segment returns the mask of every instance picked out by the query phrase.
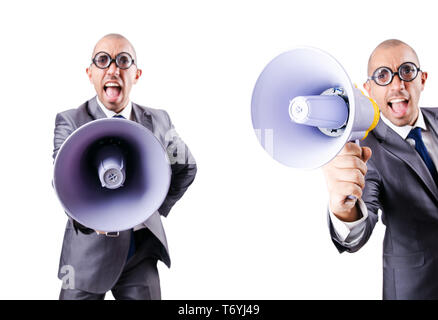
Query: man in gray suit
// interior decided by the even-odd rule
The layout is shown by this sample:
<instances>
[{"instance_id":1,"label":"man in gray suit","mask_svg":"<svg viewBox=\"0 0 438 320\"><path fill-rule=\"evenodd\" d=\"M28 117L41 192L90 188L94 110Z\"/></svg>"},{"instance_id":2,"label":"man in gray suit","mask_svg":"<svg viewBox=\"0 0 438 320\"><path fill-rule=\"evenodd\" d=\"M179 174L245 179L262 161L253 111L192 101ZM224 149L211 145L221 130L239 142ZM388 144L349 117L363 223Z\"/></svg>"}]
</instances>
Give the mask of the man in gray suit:
<instances>
[{"instance_id":1,"label":"man in gray suit","mask_svg":"<svg viewBox=\"0 0 438 320\"><path fill-rule=\"evenodd\" d=\"M329 223L332 240L339 251L356 252L367 242L378 219L378 211L381 210L382 220L386 227L383 249L383 299L438 299L438 176L436 168L438 164L438 109L428 108L419 108L418 103L427 79L427 73L421 70L417 55L413 49L402 41L392 39L380 43L370 56L368 67L368 79L364 85L371 98L377 102L381 112L381 118L377 126L362 143L362 148L353 143L348 143L339 155L323 168L329 192ZM348 195L354 195L358 200L347 200Z\"/></svg>"},{"instance_id":2,"label":"man in gray suit","mask_svg":"<svg viewBox=\"0 0 438 320\"><path fill-rule=\"evenodd\" d=\"M148 220L132 229L109 235L97 230L92 230L71 219L67 222L60 261L58 277L64 281L60 294L60 299L104 299L106 291L111 290L116 299L161 299L157 260L161 260L170 268L170 260L166 238L160 216L167 217L171 208L182 196L195 178L197 168L191 153L176 133L168 115L165 111L143 107L131 102L129 96L131 88L140 78L142 71L137 67L134 47L126 38L118 34L109 34L100 39L94 49L91 63L87 70L87 74L98 95L76 108L57 114L54 136L54 158L65 139L76 129L88 122L101 118L117 116L138 122L153 132L167 150L171 164L172 175L169 191L162 205Z\"/></svg>"}]
</instances>

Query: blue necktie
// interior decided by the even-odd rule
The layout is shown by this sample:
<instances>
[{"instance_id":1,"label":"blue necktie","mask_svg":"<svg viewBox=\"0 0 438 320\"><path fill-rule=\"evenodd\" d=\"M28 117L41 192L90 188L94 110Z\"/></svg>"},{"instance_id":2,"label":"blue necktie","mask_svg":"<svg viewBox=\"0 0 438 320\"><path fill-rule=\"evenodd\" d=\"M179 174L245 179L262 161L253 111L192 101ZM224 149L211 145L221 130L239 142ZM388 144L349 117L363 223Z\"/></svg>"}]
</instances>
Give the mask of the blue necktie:
<instances>
[{"instance_id":1,"label":"blue necktie","mask_svg":"<svg viewBox=\"0 0 438 320\"><path fill-rule=\"evenodd\" d=\"M136 249L135 242L134 232L131 228L130 239L130 245L128 253L127 260L129 260L134 254ZM113 118L116 118L127 119L121 115L116 114L116 115L113 116Z\"/></svg>"},{"instance_id":2,"label":"blue necktie","mask_svg":"<svg viewBox=\"0 0 438 320\"><path fill-rule=\"evenodd\" d=\"M134 254L136 249L135 242L134 232L131 228L130 239L130 245L127 258L127 262Z\"/></svg>"},{"instance_id":3,"label":"blue necktie","mask_svg":"<svg viewBox=\"0 0 438 320\"><path fill-rule=\"evenodd\" d=\"M422 139L421 131L421 127L414 127L410 132L408 136L408 138L415 140L415 148L416 150L420 155L424 162L428 168L436 184L438 181L438 173L436 168L426 148Z\"/></svg>"}]
</instances>

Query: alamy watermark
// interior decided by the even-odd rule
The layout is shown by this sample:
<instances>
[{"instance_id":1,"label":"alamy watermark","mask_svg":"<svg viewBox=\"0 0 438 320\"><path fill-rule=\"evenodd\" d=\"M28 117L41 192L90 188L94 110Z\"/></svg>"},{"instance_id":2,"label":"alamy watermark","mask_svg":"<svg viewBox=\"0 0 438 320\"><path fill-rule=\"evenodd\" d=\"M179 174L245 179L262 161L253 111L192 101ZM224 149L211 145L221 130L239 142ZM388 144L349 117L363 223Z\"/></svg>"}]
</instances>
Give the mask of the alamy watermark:
<instances>
[{"instance_id":1,"label":"alamy watermark","mask_svg":"<svg viewBox=\"0 0 438 320\"><path fill-rule=\"evenodd\" d=\"M61 275L62 274L66 274L61 278L62 282L62 289L66 290L67 289L75 289L75 270L73 266L69 265L63 265L60 270Z\"/></svg>"},{"instance_id":2,"label":"alamy watermark","mask_svg":"<svg viewBox=\"0 0 438 320\"><path fill-rule=\"evenodd\" d=\"M171 165L176 164L196 164L194 158L192 157L185 144L182 140L177 133L175 129L172 128L166 132L164 138L167 145L166 151Z\"/></svg>"},{"instance_id":3,"label":"alamy watermark","mask_svg":"<svg viewBox=\"0 0 438 320\"><path fill-rule=\"evenodd\" d=\"M266 151L272 158L274 154L274 129L254 129L256 135L260 143Z\"/></svg>"}]
</instances>

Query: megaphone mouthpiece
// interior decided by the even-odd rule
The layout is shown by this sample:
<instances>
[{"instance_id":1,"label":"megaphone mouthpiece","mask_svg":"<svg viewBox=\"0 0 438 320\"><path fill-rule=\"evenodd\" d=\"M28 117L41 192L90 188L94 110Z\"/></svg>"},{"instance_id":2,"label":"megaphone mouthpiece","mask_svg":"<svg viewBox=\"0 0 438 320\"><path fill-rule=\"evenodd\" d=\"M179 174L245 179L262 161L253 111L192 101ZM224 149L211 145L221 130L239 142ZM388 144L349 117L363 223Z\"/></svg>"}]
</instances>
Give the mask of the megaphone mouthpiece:
<instances>
[{"instance_id":1,"label":"megaphone mouthpiece","mask_svg":"<svg viewBox=\"0 0 438 320\"><path fill-rule=\"evenodd\" d=\"M106 145L99 148L96 155L97 166L97 170L99 178L101 182L102 187L105 187L109 189L116 189L122 186L125 180L126 175L125 172L125 161L122 152L118 146L114 145Z\"/></svg>"},{"instance_id":2,"label":"megaphone mouthpiece","mask_svg":"<svg viewBox=\"0 0 438 320\"><path fill-rule=\"evenodd\" d=\"M344 100L340 96L334 95L314 95L310 96L298 96L291 100L289 107L289 114L292 120L297 123L315 127L335 129L341 128L347 122L348 116L348 108Z\"/></svg>"}]
</instances>

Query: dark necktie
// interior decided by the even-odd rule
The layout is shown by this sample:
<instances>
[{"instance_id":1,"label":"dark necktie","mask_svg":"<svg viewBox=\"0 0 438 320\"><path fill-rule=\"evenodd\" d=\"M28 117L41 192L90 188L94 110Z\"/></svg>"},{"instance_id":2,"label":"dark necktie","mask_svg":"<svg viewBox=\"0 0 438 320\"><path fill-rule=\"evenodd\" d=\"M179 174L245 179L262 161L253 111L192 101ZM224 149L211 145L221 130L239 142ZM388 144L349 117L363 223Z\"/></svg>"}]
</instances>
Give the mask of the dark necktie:
<instances>
[{"instance_id":1,"label":"dark necktie","mask_svg":"<svg viewBox=\"0 0 438 320\"><path fill-rule=\"evenodd\" d=\"M430 172L436 184L438 181L438 173L436 168L426 148L422 139L421 131L421 127L414 127L410 132L408 136L408 138L414 139L415 143L415 148L423 160Z\"/></svg>"},{"instance_id":2,"label":"dark necktie","mask_svg":"<svg viewBox=\"0 0 438 320\"><path fill-rule=\"evenodd\" d=\"M128 253L127 260L129 260L134 254L136 249L135 242L134 232L132 228L130 234L130 245ZM117 114L112 117L114 118L127 119L121 115L120 115Z\"/></svg>"},{"instance_id":3,"label":"dark necktie","mask_svg":"<svg viewBox=\"0 0 438 320\"><path fill-rule=\"evenodd\" d=\"M130 245L127 258L127 261L133 256L136 250L135 241L134 232L132 228L130 231Z\"/></svg>"}]
</instances>

